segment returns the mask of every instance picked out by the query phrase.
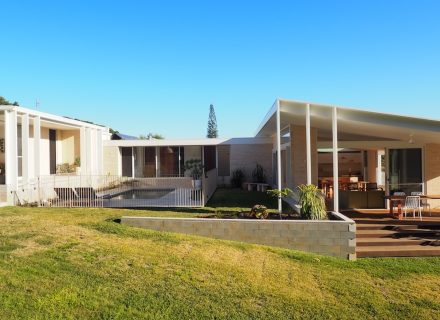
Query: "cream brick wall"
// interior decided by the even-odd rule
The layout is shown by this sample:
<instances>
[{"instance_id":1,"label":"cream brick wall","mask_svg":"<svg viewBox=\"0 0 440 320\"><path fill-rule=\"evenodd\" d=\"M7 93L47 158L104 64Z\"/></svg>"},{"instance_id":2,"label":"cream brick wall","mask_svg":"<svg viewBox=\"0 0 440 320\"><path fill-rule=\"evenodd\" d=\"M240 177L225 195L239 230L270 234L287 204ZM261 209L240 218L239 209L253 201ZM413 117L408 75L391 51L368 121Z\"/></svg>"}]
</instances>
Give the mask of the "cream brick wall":
<instances>
[{"instance_id":1,"label":"cream brick wall","mask_svg":"<svg viewBox=\"0 0 440 320\"><path fill-rule=\"evenodd\" d=\"M356 226L353 220L310 221L300 220L262 220L181 218L163 218L141 217L122 217L121 223L131 226L162 231L182 233L243 242L300 250L352 260L356 259Z\"/></svg>"},{"instance_id":2,"label":"cream brick wall","mask_svg":"<svg viewBox=\"0 0 440 320\"><path fill-rule=\"evenodd\" d=\"M120 157L119 148L117 147L110 147L106 146L104 147L103 148L103 173L107 175L107 174L112 175L119 175L120 173L119 167Z\"/></svg>"},{"instance_id":3,"label":"cream brick wall","mask_svg":"<svg viewBox=\"0 0 440 320\"><path fill-rule=\"evenodd\" d=\"M239 145L231 145L230 154L230 165L231 175L234 170L239 169L244 169L246 176L246 181L252 181L252 172L255 168L258 163L264 168L267 182L270 183L272 180L272 144L241 144ZM224 183L229 184L229 180Z\"/></svg>"},{"instance_id":4,"label":"cream brick wall","mask_svg":"<svg viewBox=\"0 0 440 320\"><path fill-rule=\"evenodd\" d=\"M290 126L291 144L291 175L292 187L294 188L302 184L307 184L307 165L306 160L307 156L306 151L306 130L305 126L292 125ZM318 185L318 164L317 141L317 128L311 128L311 144L312 176L312 184Z\"/></svg>"},{"instance_id":5,"label":"cream brick wall","mask_svg":"<svg viewBox=\"0 0 440 320\"><path fill-rule=\"evenodd\" d=\"M440 195L440 144L427 144L425 147L425 172L426 190L427 194L436 195ZM429 202L432 208L440 206L440 200L430 200Z\"/></svg>"},{"instance_id":6,"label":"cream brick wall","mask_svg":"<svg viewBox=\"0 0 440 320\"><path fill-rule=\"evenodd\" d=\"M76 158L80 156L80 130L58 130L57 133L61 142L61 146L62 156L60 160L61 164L62 163L74 164Z\"/></svg>"}]
</instances>

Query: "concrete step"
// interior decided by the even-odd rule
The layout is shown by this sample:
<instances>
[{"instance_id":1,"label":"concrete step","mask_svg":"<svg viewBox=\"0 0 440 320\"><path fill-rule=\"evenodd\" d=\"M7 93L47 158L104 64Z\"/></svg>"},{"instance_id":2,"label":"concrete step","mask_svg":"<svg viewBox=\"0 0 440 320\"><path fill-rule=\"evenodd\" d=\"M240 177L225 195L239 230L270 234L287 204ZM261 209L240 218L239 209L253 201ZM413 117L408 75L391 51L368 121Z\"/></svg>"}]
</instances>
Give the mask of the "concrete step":
<instances>
[{"instance_id":1,"label":"concrete step","mask_svg":"<svg viewBox=\"0 0 440 320\"><path fill-rule=\"evenodd\" d=\"M371 257L411 257L434 256L440 256L440 246L429 246L413 245L401 246L377 246L361 247L357 247L356 253L358 258Z\"/></svg>"},{"instance_id":2,"label":"concrete step","mask_svg":"<svg viewBox=\"0 0 440 320\"><path fill-rule=\"evenodd\" d=\"M357 230L391 230L395 231L404 230L414 229L425 230L440 230L440 224L403 224L397 225L399 224L357 224L356 226Z\"/></svg>"}]
</instances>

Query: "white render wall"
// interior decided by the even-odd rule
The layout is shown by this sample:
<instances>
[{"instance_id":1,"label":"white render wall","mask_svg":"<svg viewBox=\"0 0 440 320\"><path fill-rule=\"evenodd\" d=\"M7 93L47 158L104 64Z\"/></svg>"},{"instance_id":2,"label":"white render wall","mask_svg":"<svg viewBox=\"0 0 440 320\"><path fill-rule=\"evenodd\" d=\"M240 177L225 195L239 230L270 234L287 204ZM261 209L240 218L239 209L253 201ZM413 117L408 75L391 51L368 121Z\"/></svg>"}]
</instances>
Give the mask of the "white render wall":
<instances>
[{"instance_id":1,"label":"white render wall","mask_svg":"<svg viewBox=\"0 0 440 320\"><path fill-rule=\"evenodd\" d=\"M49 131L52 121L50 114L47 118L42 119L38 114L24 112L21 110L29 110L20 108L11 108L4 111L4 124L1 136L4 132L5 146L5 153L0 155L0 162L5 163L6 180L5 182L9 191L14 191L21 185L26 185L33 182L36 178L41 176L50 175L50 164ZM84 127L79 127L66 122L72 121L67 118L65 123L59 122L52 127L57 131L56 149L56 163L61 164L66 163L73 164L80 151L84 151L85 166L87 169L86 173L96 175L102 174L102 140L107 137L105 129L84 123ZM22 164L21 170L23 175L19 176L18 138L21 134L22 150L21 160ZM79 133L84 128L88 132L86 139L81 142ZM13 203L13 197L9 196L8 202ZM13 194L8 191L8 195Z\"/></svg>"}]
</instances>

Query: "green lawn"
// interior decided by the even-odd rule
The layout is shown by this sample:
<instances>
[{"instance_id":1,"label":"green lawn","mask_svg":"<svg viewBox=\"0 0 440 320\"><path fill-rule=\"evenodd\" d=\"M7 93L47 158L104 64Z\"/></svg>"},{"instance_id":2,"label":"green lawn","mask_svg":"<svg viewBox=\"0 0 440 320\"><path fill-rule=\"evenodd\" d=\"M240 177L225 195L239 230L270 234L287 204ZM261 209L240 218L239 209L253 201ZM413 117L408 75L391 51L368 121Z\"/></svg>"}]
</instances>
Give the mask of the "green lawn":
<instances>
[{"instance_id":1,"label":"green lawn","mask_svg":"<svg viewBox=\"0 0 440 320\"><path fill-rule=\"evenodd\" d=\"M132 228L115 223L113 219L126 215L165 216L197 216L188 212L99 209L57 209L8 207L0 209L0 319L290 319L438 319L440 312L440 258L402 259L365 259L351 262L288 250L219 240Z\"/></svg>"}]
</instances>

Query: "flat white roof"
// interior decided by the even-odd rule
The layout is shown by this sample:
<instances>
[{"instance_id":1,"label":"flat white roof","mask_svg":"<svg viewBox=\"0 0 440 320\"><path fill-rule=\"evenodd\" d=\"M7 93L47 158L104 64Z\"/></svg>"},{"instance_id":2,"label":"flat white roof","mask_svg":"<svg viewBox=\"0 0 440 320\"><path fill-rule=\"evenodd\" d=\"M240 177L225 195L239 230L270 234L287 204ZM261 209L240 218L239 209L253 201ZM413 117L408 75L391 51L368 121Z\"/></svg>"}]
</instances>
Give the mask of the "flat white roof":
<instances>
[{"instance_id":1,"label":"flat white roof","mask_svg":"<svg viewBox=\"0 0 440 320\"><path fill-rule=\"evenodd\" d=\"M83 121L62 116L55 115L48 113L26 108L20 106L0 105L0 111L11 110L16 110L20 114L28 114L31 116L38 116L41 118L42 124L45 122L48 124L53 124L54 128L58 126L62 127L66 125L76 127L85 127L103 130L107 129L107 127L87 122L88 121Z\"/></svg>"},{"instance_id":2,"label":"flat white roof","mask_svg":"<svg viewBox=\"0 0 440 320\"><path fill-rule=\"evenodd\" d=\"M338 136L340 140L363 141L406 141L410 138L422 143L436 142L440 142L440 121L430 119L369 111L351 108L299 101L281 99L277 99L261 123L256 133L256 137L273 137L276 133L276 121L277 103L279 103L281 119L281 128L282 134L287 134L289 124L301 125L305 125L306 109L307 105L310 104L311 118L311 126L318 129L318 139L323 141L331 139L331 125L332 109L336 106L338 117Z\"/></svg>"},{"instance_id":3,"label":"flat white roof","mask_svg":"<svg viewBox=\"0 0 440 320\"><path fill-rule=\"evenodd\" d=\"M104 146L132 147L145 147L152 146L150 147L161 146L205 146L228 145L253 144L272 144L272 138L264 138L248 137L246 138L241 138L221 139L217 138L213 139L212 138L196 139L166 139L136 140L113 140L103 141Z\"/></svg>"}]
</instances>

